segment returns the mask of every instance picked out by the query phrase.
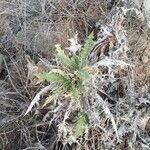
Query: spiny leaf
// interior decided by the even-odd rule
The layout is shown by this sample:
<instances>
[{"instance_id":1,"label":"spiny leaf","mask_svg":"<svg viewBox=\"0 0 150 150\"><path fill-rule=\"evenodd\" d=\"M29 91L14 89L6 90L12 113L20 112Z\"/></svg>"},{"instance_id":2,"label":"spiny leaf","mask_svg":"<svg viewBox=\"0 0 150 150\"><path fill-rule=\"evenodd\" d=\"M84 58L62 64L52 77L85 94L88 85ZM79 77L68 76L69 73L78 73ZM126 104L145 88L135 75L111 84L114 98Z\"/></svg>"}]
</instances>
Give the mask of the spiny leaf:
<instances>
[{"instance_id":1,"label":"spiny leaf","mask_svg":"<svg viewBox=\"0 0 150 150\"><path fill-rule=\"evenodd\" d=\"M78 56L74 54L71 58L71 62L72 70L78 70L79 68L79 60Z\"/></svg>"},{"instance_id":2,"label":"spiny leaf","mask_svg":"<svg viewBox=\"0 0 150 150\"><path fill-rule=\"evenodd\" d=\"M71 94L72 98L76 101L77 105L80 106L80 92L76 87L72 86L71 90Z\"/></svg>"},{"instance_id":3,"label":"spiny leaf","mask_svg":"<svg viewBox=\"0 0 150 150\"><path fill-rule=\"evenodd\" d=\"M80 78L77 80L76 87L80 92L81 93L83 94L86 90L85 91L85 86L83 80Z\"/></svg>"},{"instance_id":4,"label":"spiny leaf","mask_svg":"<svg viewBox=\"0 0 150 150\"><path fill-rule=\"evenodd\" d=\"M42 73L40 73L36 75L40 80L45 80L49 82L55 83L61 85L66 85L67 87L67 83L68 85L71 84L71 80L68 75L64 74L61 74L57 72L52 72L48 73L44 72Z\"/></svg>"},{"instance_id":5,"label":"spiny leaf","mask_svg":"<svg viewBox=\"0 0 150 150\"><path fill-rule=\"evenodd\" d=\"M86 114L84 113L82 113L79 118L74 128L74 132L76 137L82 136L84 134L86 126L88 123L88 119Z\"/></svg>"},{"instance_id":6,"label":"spiny leaf","mask_svg":"<svg viewBox=\"0 0 150 150\"><path fill-rule=\"evenodd\" d=\"M53 94L51 94L47 97L45 102L43 106L43 107L47 105L49 103L54 100L57 100L60 95L64 93L65 93L66 89L62 88L64 87L60 87L56 89L51 93Z\"/></svg>"},{"instance_id":7,"label":"spiny leaf","mask_svg":"<svg viewBox=\"0 0 150 150\"><path fill-rule=\"evenodd\" d=\"M91 51L91 50L93 43L94 33L92 32L88 37L88 39L86 40L84 45L82 49L81 50L80 59L80 63L81 67L85 66L86 64L86 62L88 58Z\"/></svg>"},{"instance_id":8,"label":"spiny leaf","mask_svg":"<svg viewBox=\"0 0 150 150\"><path fill-rule=\"evenodd\" d=\"M75 70L77 67L76 60L75 56L74 58L73 56L71 60L64 52L64 49L63 51L58 43L56 46L55 44L56 50L57 51L56 58L58 58L60 60L63 65L71 69L71 70Z\"/></svg>"},{"instance_id":9,"label":"spiny leaf","mask_svg":"<svg viewBox=\"0 0 150 150\"><path fill-rule=\"evenodd\" d=\"M88 71L89 70L84 69L80 69L79 71L78 69L78 74L79 78L80 78L84 81L88 81L90 79L90 75Z\"/></svg>"},{"instance_id":10,"label":"spiny leaf","mask_svg":"<svg viewBox=\"0 0 150 150\"><path fill-rule=\"evenodd\" d=\"M54 86L50 84L50 85L47 86L40 90L40 92L38 92L30 104L25 114L25 115L29 113L35 104L39 104L39 102L41 95L42 95L46 93L54 88Z\"/></svg>"}]
</instances>

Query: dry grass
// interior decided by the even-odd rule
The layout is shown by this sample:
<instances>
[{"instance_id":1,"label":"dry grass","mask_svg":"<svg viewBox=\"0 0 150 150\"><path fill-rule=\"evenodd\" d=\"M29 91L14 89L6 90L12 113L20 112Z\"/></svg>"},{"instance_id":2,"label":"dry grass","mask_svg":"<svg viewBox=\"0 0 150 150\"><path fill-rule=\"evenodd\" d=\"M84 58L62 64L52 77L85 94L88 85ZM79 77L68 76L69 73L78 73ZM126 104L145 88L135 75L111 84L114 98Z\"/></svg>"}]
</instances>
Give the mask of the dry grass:
<instances>
[{"instance_id":1,"label":"dry grass","mask_svg":"<svg viewBox=\"0 0 150 150\"><path fill-rule=\"evenodd\" d=\"M30 150L75 149L97 150L114 149L120 150L125 149L148 150L150 145L150 120L149 115L150 97L149 92L150 76L149 33L149 29L141 17L134 11L137 7L131 3L127 8L135 8L126 13L122 11L127 5L119 3L113 6L108 2L100 0L89 1L91 0L0 0L0 53L6 56L3 63L3 69L0 75L0 149L8 150L12 149L17 150L21 149ZM46 83L41 83L37 85L31 84L28 78L28 73L27 62L24 57L29 54L33 65L38 66L40 61L44 60L44 64L56 65L53 55L54 43L61 43L63 48L68 46L68 39L73 36L77 30L79 34L79 42L82 44L87 36L94 28L95 32L95 44L89 59L89 64L94 64L99 65L99 75L94 78L91 84L92 88L87 99L84 104L90 117L90 123L86 131L84 138L72 139L71 131L73 122L76 121L77 111L67 99L64 103L62 100L56 106L52 104L45 108L35 107L30 115L24 117L24 114L35 95L39 92L41 88L45 87ZM94 112L94 107L98 107L99 112ZM42 95L41 99L45 99L45 95ZM98 90L94 90L95 86Z\"/></svg>"}]
</instances>

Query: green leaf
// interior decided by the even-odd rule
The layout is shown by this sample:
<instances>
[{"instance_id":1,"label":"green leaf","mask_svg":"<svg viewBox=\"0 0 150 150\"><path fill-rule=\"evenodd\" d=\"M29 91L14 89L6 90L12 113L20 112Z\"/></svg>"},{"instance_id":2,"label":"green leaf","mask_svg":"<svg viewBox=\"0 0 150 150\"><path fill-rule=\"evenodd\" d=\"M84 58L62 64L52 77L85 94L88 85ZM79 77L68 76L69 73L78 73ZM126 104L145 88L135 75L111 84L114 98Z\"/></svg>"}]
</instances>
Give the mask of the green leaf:
<instances>
[{"instance_id":1,"label":"green leaf","mask_svg":"<svg viewBox=\"0 0 150 150\"><path fill-rule=\"evenodd\" d=\"M86 40L84 45L82 49L81 48L80 58L80 62L81 68L85 66L88 58L91 51L92 47L94 40L93 42L94 35L93 31L88 37L88 39Z\"/></svg>"},{"instance_id":2,"label":"green leaf","mask_svg":"<svg viewBox=\"0 0 150 150\"><path fill-rule=\"evenodd\" d=\"M83 135L85 131L86 126L88 123L88 118L86 114L85 113L81 113L81 114L77 122L74 127L74 132L76 137L78 137L83 136Z\"/></svg>"},{"instance_id":3,"label":"green leaf","mask_svg":"<svg viewBox=\"0 0 150 150\"><path fill-rule=\"evenodd\" d=\"M71 58L71 62L72 70L74 70L74 71L79 69L79 59L77 55L76 57L75 53Z\"/></svg>"},{"instance_id":4,"label":"green leaf","mask_svg":"<svg viewBox=\"0 0 150 150\"><path fill-rule=\"evenodd\" d=\"M82 70L78 70L78 77L82 79L84 81L88 81L90 79L90 75L88 71L85 69L80 69Z\"/></svg>"},{"instance_id":5,"label":"green leaf","mask_svg":"<svg viewBox=\"0 0 150 150\"><path fill-rule=\"evenodd\" d=\"M77 104L80 108L80 96L81 98L80 94L81 94L79 90L73 86L72 86L71 90L71 94L72 98L76 101Z\"/></svg>"},{"instance_id":6,"label":"green leaf","mask_svg":"<svg viewBox=\"0 0 150 150\"><path fill-rule=\"evenodd\" d=\"M55 84L66 86L67 89L70 85L71 87L71 80L69 76L65 74L61 74L57 72L52 72L48 73L45 72L41 73L40 73L36 75L40 80L45 80L52 83L57 83Z\"/></svg>"},{"instance_id":7,"label":"green leaf","mask_svg":"<svg viewBox=\"0 0 150 150\"><path fill-rule=\"evenodd\" d=\"M83 94L86 90L84 83L84 81L80 78L78 78L76 85L76 87L80 92L81 93Z\"/></svg>"},{"instance_id":8,"label":"green leaf","mask_svg":"<svg viewBox=\"0 0 150 150\"><path fill-rule=\"evenodd\" d=\"M78 66L79 62L78 64L79 61L76 55L73 55L71 59L64 53L64 49L63 51L58 43L56 46L55 44L56 50L57 51L56 58L58 58L61 62L62 64L72 70L74 70L78 69Z\"/></svg>"}]
</instances>

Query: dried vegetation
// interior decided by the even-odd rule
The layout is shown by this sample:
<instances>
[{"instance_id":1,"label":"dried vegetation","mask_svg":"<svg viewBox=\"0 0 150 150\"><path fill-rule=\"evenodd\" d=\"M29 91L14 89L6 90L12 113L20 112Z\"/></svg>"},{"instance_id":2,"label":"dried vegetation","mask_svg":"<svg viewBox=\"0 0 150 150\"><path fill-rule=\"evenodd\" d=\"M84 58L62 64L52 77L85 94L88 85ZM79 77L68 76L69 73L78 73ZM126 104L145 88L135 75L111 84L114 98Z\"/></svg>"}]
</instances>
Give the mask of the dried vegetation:
<instances>
[{"instance_id":1,"label":"dried vegetation","mask_svg":"<svg viewBox=\"0 0 150 150\"><path fill-rule=\"evenodd\" d=\"M0 0L0 149L9 150L56 150L60 149L65 150L71 149L84 150L98 150L113 149L120 150L124 149L129 150L148 150L150 146L150 87L150 30L147 24L143 13L138 6L130 0L126 1L120 0L116 1L92 0ZM60 97L59 100L43 108L41 107L48 94L52 87L49 83L38 80L34 75L44 71L49 71L56 67L57 62L54 56L54 45L57 43L61 44L63 48L68 47L70 43L68 39L72 38L78 30L78 41L82 46L89 33L94 30L95 35L94 44L90 55L88 64L97 67L99 71L92 79L88 96L82 101L85 110L88 115L89 121L83 137L75 138L72 133L74 123L77 121L79 112L74 103L71 103L68 97ZM31 102L36 97L39 101L36 106L32 108L30 113L24 115ZM65 53L69 53L68 48ZM44 92L39 90L44 89Z\"/></svg>"}]
</instances>

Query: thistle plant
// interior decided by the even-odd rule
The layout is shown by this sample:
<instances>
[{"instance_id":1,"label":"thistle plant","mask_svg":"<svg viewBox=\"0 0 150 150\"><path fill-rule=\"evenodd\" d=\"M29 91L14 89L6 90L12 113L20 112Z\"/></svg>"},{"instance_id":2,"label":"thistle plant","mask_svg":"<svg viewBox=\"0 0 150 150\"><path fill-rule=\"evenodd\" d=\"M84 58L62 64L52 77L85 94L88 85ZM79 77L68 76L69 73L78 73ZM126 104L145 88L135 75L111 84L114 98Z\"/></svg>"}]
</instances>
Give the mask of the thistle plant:
<instances>
[{"instance_id":1,"label":"thistle plant","mask_svg":"<svg viewBox=\"0 0 150 150\"><path fill-rule=\"evenodd\" d=\"M44 106L51 102L52 101L58 99L59 96L60 98L60 95L67 94L74 100L75 100L79 107L80 107L80 103L81 97L85 95L88 89L88 82L90 79L90 74L91 76L90 70L87 65L87 63L88 57L91 51L91 48L93 44L93 31L88 37L88 39L86 40L84 45L80 52L80 54L78 55L74 53L73 53L71 57L67 56L64 51L59 44L55 45L56 50L56 54L55 56L57 60L58 58L59 64L57 69L55 69L51 70L49 73L44 72L36 75L40 80L45 80L51 83L55 83L57 87L55 88L46 100L44 104Z\"/></svg>"},{"instance_id":2,"label":"thistle plant","mask_svg":"<svg viewBox=\"0 0 150 150\"><path fill-rule=\"evenodd\" d=\"M85 130L85 128L88 122L88 118L87 115L84 110L81 102L85 96L88 92L88 84L91 78L91 68L87 65L89 55L91 51L93 43L93 31L88 37L85 43L81 49L80 48L79 54L75 54L77 53L72 51L72 52L71 56L66 55L64 50L63 50L59 44L55 45L56 51L55 56L58 61L57 69L53 69L49 72L43 72L35 75L37 76L39 80L45 80L48 82L55 84L54 88L51 91L49 95L44 103L43 107L47 105L49 103L60 99L58 98L65 95L70 96L71 100L75 102L77 107L80 111L79 110L80 114L79 118L74 127L74 132L76 137L82 136ZM26 113L27 114L32 108L34 104L38 101L40 96L37 96L31 103Z\"/></svg>"}]
</instances>

